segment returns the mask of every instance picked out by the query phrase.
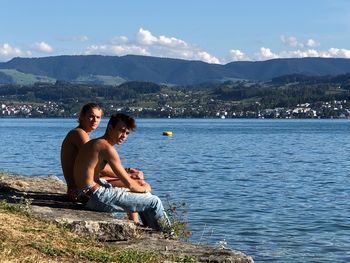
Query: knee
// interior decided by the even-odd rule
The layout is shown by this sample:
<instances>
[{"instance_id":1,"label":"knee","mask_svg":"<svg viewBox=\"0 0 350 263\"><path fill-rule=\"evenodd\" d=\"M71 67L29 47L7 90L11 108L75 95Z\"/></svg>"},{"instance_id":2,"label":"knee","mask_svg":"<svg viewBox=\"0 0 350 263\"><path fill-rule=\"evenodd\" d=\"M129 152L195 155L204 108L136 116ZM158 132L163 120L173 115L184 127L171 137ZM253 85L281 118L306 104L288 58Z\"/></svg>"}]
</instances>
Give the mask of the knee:
<instances>
[{"instance_id":1,"label":"knee","mask_svg":"<svg viewBox=\"0 0 350 263\"><path fill-rule=\"evenodd\" d=\"M162 202L158 196L153 195L151 201L151 206L155 208L163 207L162 206Z\"/></svg>"}]
</instances>

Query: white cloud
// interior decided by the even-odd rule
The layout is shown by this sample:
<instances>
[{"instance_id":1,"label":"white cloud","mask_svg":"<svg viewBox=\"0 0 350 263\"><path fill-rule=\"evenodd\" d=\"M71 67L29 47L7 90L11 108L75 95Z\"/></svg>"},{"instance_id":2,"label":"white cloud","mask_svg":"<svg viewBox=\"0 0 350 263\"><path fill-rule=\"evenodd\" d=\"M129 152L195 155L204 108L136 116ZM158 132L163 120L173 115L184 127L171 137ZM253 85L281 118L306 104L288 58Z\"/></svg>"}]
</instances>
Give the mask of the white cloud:
<instances>
[{"instance_id":1,"label":"white cloud","mask_svg":"<svg viewBox=\"0 0 350 263\"><path fill-rule=\"evenodd\" d=\"M350 50L348 49L331 48L328 51L329 56L333 57L344 58L350 58Z\"/></svg>"},{"instance_id":2,"label":"white cloud","mask_svg":"<svg viewBox=\"0 0 350 263\"><path fill-rule=\"evenodd\" d=\"M111 40L111 44L117 45L120 44L125 44L129 42L129 39L125 36L115 36L117 37L113 37Z\"/></svg>"},{"instance_id":3,"label":"white cloud","mask_svg":"<svg viewBox=\"0 0 350 263\"><path fill-rule=\"evenodd\" d=\"M164 36L162 35L158 37L154 36L151 32L142 28L140 28L138 33L137 34L137 39L140 45L155 45L171 47L175 47L188 48L189 46L186 42L180 39L178 39L174 37L170 37Z\"/></svg>"},{"instance_id":4,"label":"white cloud","mask_svg":"<svg viewBox=\"0 0 350 263\"><path fill-rule=\"evenodd\" d=\"M257 59L260 60L264 60L282 58L294 58L315 57L330 57L329 52L326 52L318 51L314 49L300 50L286 51L282 51L277 53L273 52L268 48L262 47L259 54L257 54Z\"/></svg>"},{"instance_id":5,"label":"white cloud","mask_svg":"<svg viewBox=\"0 0 350 263\"><path fill-rule=\"evenodd\" d=\"M174 37L170 37L162 35L158 37L153 35L150 31L140 28L137 34L137 38L138 44L142 46L147 49L149 53L153 56L168 57L184 59L193 60L201 60L208 63L220 63L219 59L205 51L199 49L191 45L180 39Z\"/></svg>"},{"instance_id":6,"label":"white cloud","mask_svg":"<svg viewBox=\"0 0 350 263\"><path fill-rule=\"evenodd\" d=\"M136 34L136 39L133 41L124 36L115 36L108 44L89 46L86 51L86 54L124 55L129 54L143 55L184 59L189 60L200 60L209 63L214 63L219 64L224 61L209 53L185 42L186 41L174 37L161 35L157 36L153 35L151 31L141 28ZM269 48L265 47L261 47L258 53L254 54L255 60L264 60L282 58L324 57L345 57L350 58L350 50L333 48L326 51L319 51L314 48L320 45L315 39L310 38L303 42L298 41L297 37L291 36L286 37L282 35L281 40L283 44L289 47L296 48L295 50L285 50L277 52L273 51ZM248 61L253 60L244 51L237 49L231 49L229 52L229 61Z\"/></svg>"},{"instance_id":7,"label":"white cloud","mask_svg":"<svg viewBox=\"0 0 350 263\"><path fill-rule=\"evenodd\" d=\"M287 46L292 47L304 48L305 47L313 48L319 46L319 44L316 40L312 39L309 39L305 42L298 41L296 37L292 36L287 37L283 35L282 34L281 39L282 43Z\"/></svg>"},{"instance_id":8,"label":"white cloud","mask_svg":"<svg viewBox=\"0 0 350 263\"><path fill-rule=\"evenodd\" d=\"M140 28L136 35L136 39L133 41L124 36L115 36L107 43L99 45L92 45L86 48L85 54L121 55L131 54L140 55L175 58L190 60L201 60L210 63L220 63L219 59L209 53L189 44L182 40L177 38L162 35L160 36L154 36L150 31Z\"/></svg>"},{"instance_id":9,"label":"white cloud","mask_svg":"<svg viewBox=\"0 0 350 263\"><path fill-rule=\"evenodd\" d=\"M136 46L132 45L92 45L87 48L85 52L86 55L96 54L107 55L118 55L118 56L130 54L141 55L150 55L147 51L147 50L141 47Z\"/></svg>"},{"instance_id":10,"label":"white cloud","mask_svg":"<svg viewBox=\"0 0 350 263\"><path fill-rule=\"evenodd\" d=\"M43 42L38 42L34 43L32 47L33 47L33 49L39 52L46 53L52 53L54 51L52 47L48 44L47 43L42 41Z\"/></svg>"},{"instance_id":11,"label":"white cloud","mask_svg":"<svg viewBox=\"0 0 350 263\"><path fill-rule=\"evenodd\" d=\"M296 38L297 37L292 36L286 37L283 35L282 34L281 39L282 43L287 46L296 47L298 46L298 42Z\"/></svg>"},{"instance_id":12,"label":"white cloud","mask_svg":"<svg viewBox=\"0 0 350 263\"><path fill-rule=\"evenodd\" d=\"M147 45L152 45L152 44L157 42L159 40L154 36L153 36L151 32L142 28L140 28L138 33L137 34L137 38L140 44Z\"/></svg>"},{"instance_id":13,"label":"white cloud","mask_svg":"<svg viewBox=\"0 0 350 263\"><path fill-rule=\"evenodd\" d=\"M311 48L313 48L319 45L320 44L316 41L312 39L308 39L306 43L306 47L307 46Z\"/></svg>"},{"instance_id":14,"label":"white cloud","mask_svg":"<svg viewBox=\"0 0 350 263\"><path fill-rule=\"evenodd\" d=\"M309 50L301 50L287 51L283 51L278 54L279 57L282 58L296 58L313 57L319 57L320 55L320 54L317 50L311 49L307 49Z\"/></svg>"},{"instance_id":15,"label":"white cloud","mask_svg":"<svg viewBox=\"0 0 350 263\"><path fill-rule=\"evenodd\" d=\"M184 41L173 37L160 36L158 40L158 44L171 47L177 47L188 48L188 44Z\"/></svg>"},{"instance_id":16,"label":"white cloud","mask_svg":"<svg viewBox=\"0 0 350 263\"><path fill-rule=\"evenodd\" d=\"M198 59L208 63L216 64L220 64L220 63L219 59L214 56L213 56L208 53L204 51L200 52L198 52L197 55Z\"/></svg>"},{"instance_id":17,"label":"white cloud","mask_svg":"<svg viewBox=\"0 0 350 263\"><path fill-rule=\"evenodd\" d=\"M272 52L271 49L262 47L259 54L257 54L257 60L265 60L279 58L296 58L315 57L332 58L330 57L339 58L350 58L350 50L347 49L331 48L325 51L312 49L300 50L301 49L290 51L283 51L276 53Z\"/></svg>"},{"instance_id":18,"label":"white cloud","mask_svg":"<svg viewBox=\"0 0 350 263\"><path fill-rule=\"evenodd\" d=\"M62 41L67 42L65 41L74 42L85 42L89 40L88 36L82 35L78 35L80 36L76 36L60 37L57 39L60 41Z\"/></svg>"},{"instance_id":19,"label":"white cloud","mask_svg":"<svg viewBox=\"0 0 350 263\"><path fill-rule=\"evenodd\" d=\"M230 55L230 59L234 61L241 61L250 60L245 54L245 53L240 50L236 49L233 49L229 51Z\"/></svg>"},{"instance_id":20,"label":"white cloud","mask_svg":"<svg viewBox=\"0 0 350 263\"><path fill-rule=\"evenodd\" d=\"M279 56L271 51L269 48L261 47L258 56L259 59L264 60L279 58Z\"/></svg>"},{"instance_id":21,"label":"white cloud","mask_svg":"<svg viewBox=\"0 0 350 263\"><path fill-rule=\"evenodd\" d=\"M7 43L6 43L1 46L0 47L0 55L3 57L11 57L18 56L22 55L22 53L21 49L14 47Z\"/></svg>"}]
</instances>

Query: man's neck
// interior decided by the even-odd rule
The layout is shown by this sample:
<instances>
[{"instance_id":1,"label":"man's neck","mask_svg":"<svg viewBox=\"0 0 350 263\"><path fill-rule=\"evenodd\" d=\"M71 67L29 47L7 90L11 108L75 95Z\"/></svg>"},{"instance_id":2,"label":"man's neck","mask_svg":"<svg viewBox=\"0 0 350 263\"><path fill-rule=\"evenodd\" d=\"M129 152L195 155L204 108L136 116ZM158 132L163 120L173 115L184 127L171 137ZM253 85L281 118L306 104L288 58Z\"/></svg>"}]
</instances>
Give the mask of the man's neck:
<instances>
[{"instance_id":1,"label":"man's neck","mask_svg":"<svg viewBox=\"0 0 350 263\"><path fill-rule=\"evenodd\" d=\"M99 138L106 140L109 144L113 146L114 144L112 139L111 136L108 135L108 133L105 133L104 135Z\"/></svg>"}]
</instances>

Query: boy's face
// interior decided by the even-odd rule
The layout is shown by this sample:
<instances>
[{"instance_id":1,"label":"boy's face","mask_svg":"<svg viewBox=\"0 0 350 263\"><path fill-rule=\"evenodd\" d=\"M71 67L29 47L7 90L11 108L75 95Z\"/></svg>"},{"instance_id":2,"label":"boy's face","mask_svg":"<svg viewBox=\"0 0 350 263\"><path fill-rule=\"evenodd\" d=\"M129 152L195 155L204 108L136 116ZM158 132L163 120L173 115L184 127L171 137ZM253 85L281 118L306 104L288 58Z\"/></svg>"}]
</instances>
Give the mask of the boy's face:
<instances>
[{"instance_id":1,"label":"boy's face","mask_svg":"<svg viewBox=\"0 0 350 263\"><path fill-rule=\"evenodd\" d=\"M120 122L113 128L112 129L112 137L113 137L115 141L118 145L123 143L127 139L130 132L130 131L126 126L124 122Z\"/></svg>"},{"instance_id":2,"label":"boy's face","mask_svg":"<svg viewBox=\"0 0 350 263\"><path fill-rule=\"evenodd\" d=\"M100 109L96 108L91 108L81 119L81 125L84 130L88 132L90 132L96 129L99 125L101 120L102 112Z\"/></svg>"}]
</instances>

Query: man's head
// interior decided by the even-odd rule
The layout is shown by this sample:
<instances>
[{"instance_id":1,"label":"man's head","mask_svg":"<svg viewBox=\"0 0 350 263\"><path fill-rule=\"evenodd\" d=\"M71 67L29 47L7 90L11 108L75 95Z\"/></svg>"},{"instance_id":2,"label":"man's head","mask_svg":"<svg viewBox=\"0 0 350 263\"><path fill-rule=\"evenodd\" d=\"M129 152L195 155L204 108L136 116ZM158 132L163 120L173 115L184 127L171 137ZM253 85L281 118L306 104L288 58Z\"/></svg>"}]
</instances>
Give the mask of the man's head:
<instances>
[{"instance_id":1,"label":"man's head","mask_svg":"<svg viewBox=\"0 0 350 263\"><path fill-rule=\"evenodd\" d=\"M103 112L101 108L98 104L94 103L86 103L82 108L79 115L79 119L78 121L81 128L88 132L90 132L96 129L100 123Z\"/></svg>"},{"instance_id":2,"label":"man's head","mask_svg":"<svg viewBox=\"0 0 350 263\"><path fill-rule=\"evenodd\" d=\"M115 144L120 144L124 142L127 138L130 132L134 130L136 127L135 120L131 117L125 114L121 113L117 113L112 115L107 125L106 133L110 133L110 134L113 138L114 141L115 139Z\"/></svg>"}]
</instances>

